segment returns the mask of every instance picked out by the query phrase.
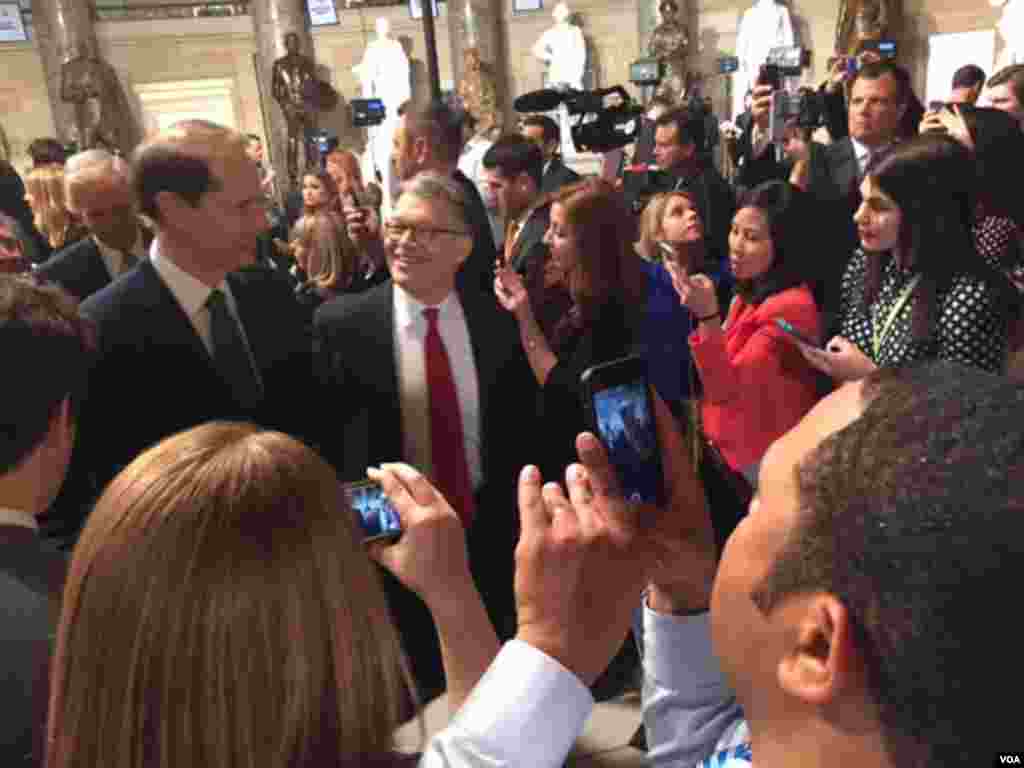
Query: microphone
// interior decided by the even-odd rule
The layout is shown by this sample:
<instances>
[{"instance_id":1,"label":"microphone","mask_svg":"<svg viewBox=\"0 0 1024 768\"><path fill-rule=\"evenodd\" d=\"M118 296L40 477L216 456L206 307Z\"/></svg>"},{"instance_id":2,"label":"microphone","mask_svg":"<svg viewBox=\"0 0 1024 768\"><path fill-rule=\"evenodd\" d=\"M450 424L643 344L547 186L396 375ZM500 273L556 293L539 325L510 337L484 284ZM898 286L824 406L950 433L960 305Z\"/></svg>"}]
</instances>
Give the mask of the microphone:
<instances>
[{"instance_id":1,"label":"microphone","mask_svg":"<svg viewBox=\"0 0 1024 768\"><path fill-rule=\"evenodd\" d=\"M562 92L550 89L543 89L527 93L515 99L513 106L516 112L545 112L552 111L562 103L565 97Z\"/></svg>"}]
</instances>

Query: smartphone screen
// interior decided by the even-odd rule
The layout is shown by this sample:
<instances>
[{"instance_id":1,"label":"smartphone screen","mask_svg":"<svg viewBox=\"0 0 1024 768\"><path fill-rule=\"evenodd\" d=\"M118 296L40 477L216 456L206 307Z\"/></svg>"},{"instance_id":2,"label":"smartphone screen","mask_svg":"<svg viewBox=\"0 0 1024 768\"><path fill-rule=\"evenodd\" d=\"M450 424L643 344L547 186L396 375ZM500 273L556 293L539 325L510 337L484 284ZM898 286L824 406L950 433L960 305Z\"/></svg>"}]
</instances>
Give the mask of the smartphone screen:
<instances>
[{"instance_id":1,"label":"smartphone screen","mask_svg":"<svg viewBox=\"0 0 1024 768\"><path fill-rule=\"evenodd\" d=\"M652 404L642 362L637 358L626 359L590 369L583 376L584 387L590 400L591 418L616 470L624 497L629 501L662 504L664 499L664 480Z\"/></svg>"},{"instance_id":2,"label":"smartphone screen","mask_svg":"<svg viewBox=\"0 0 1024 768\"><path fill-rule=\"evenodd\" d=\"M379 485L371 481L348 483L343 486L346 499L356 518L363 533L364 542L380 540L396 540L403 532L399 516Z\"/></svg>"}]
</instances>

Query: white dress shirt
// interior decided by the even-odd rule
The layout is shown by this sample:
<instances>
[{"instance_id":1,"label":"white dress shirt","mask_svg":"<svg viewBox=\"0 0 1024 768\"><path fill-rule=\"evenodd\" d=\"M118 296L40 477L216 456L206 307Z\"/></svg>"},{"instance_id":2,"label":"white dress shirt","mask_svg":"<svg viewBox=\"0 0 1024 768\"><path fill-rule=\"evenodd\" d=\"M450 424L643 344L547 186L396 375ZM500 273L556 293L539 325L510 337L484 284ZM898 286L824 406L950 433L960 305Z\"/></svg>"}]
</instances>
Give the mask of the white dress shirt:
<instances>
[{"instance_id":1,"label":"white dress shirt","mask_svg":"<svg viewBox=\"0 0 1024 768\"><path fill-rule=\"evenodd\" d=\"M160 252L159 238L153 240L150 251L150 257L152 265L192 324L195 331L213 358L213 346L210 313L206 303L213 289L182 269L166 255ZM217 288L224 293L228 309L239 327L253 370L262 389L259 370L255 362L244 325L240 320L237 304L227 281L223 279Z\"/></svg>"},{"instance_id":2,"label":"white dress shirt","mask_svg":"<svg viewBox=\"0 0 1024 768\"><path fill-rule=\"evenodd\" d=\"M22 527L34 530L38 530L38 523L34 515L25 511L6 507L0 506L0 525Z\"/></svg>"},{"instance_id":3,"label":"white dress shirt","mask_svg":"<svg viewBox=\"0 0 1024 768\"><path fill-rule=\"evenodd\" d=\"M425 341L428 325L422 311L428 308L396 285L393 292L395 362L398 380L403 437L403 459L430 477L434 477L430 440L430 411L426 378ZM480 436L479 387L472 347L464 313L456 294L452 292L437 308L439 332L450 362L460 409L466 458L471 482L475 490L483 483Z\"/></svg>"},{"instance_id":4,"label":"white dress shirt","mask_svg":"<svg viewBox=\"0 0 1024 768\"><path fill-rule=\"evenodd\" d=\"M92 238L98 249L101 257L113 281L126 271L125 258L123 252L108 245L93 234ZM147 256L141 232L137 231L136 239L129 252L140 262Z\"/></svg>"},{"instance_id":5,"label":"white dress shirt","mask_svg":"<svg viewBox=\"0 0 1024 768\"><path fill-rule=\"evenodd\" d=\"M513 640L504 646L449 725L429 742L419 763L420 768L458 768L476 766L507 768L518 766L533 768L561 768L593 708L594 701L588 688L572 673L556 661L524 642Z\"/></svg>"}]
</instances>

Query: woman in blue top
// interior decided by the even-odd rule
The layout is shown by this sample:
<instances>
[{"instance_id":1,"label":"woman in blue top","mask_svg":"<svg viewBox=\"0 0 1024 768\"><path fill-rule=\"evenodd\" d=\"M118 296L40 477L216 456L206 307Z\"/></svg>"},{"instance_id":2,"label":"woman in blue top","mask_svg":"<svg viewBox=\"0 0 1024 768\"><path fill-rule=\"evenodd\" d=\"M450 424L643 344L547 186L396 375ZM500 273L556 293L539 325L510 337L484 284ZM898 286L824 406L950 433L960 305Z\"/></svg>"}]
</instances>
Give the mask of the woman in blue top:
<instances>
[{"instance_id":1,"label":"woman in blue top","mask_svg":"<svg viewBox=\"0 0 1024 768\"><path fill-rule=\"evenodd\" d=\"M664 259L672 259L691 273L700 272L710 277L718 286L719 306L728 306L731 295L732 282L726 270L715 264L706 263L703 221L694 199L684 190L655 195L644 209L640 223L641 235L635 249L645 259L641 267L646 279L646 307L639 340L642 354L647 363L650 380L664 400L674 408L674 404L690 398L690 355L687 340L693 325L689 310L680 303L669 273L663 264Z\"/></svg>"}]
</instances>

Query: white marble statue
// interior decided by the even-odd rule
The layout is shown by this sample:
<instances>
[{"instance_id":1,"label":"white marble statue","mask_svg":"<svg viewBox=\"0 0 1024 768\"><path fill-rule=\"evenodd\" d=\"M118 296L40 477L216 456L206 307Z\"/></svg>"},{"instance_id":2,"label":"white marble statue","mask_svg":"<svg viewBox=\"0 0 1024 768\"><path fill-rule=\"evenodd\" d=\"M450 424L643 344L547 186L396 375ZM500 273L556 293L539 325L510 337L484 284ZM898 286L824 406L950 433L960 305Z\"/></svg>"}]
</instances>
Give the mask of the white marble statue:
<instances>
[{"instance_id":1,"label":"white marble statue","mask_svg":"<svg viewBox=\"0 0 1024 768\"><path fill-rule=\"evenodd\" d=\"M377 38L368 44L361 63L352 69L360 80L363 98L378 98L382 100L386 109L386 120L380 125L369 129L368 142L364 170L371 173L365 177L372 180L374 171L381 173L385 212L390 209L390 204L396 185L392 179L390 156L393 136L398 120L398 108L411 98L411 72L409 60L401 43L391 37L389 20L379 17L376 22Z\"/></svg>"},{"instance_id":2,"label":"white marble statue","mask_svg":"<svg viewBox=\"0 0 1024 768\"><path fill-rule=\"evenodd\" d=\"M569 23L570 9L566 3L560 1L553 10L555 25L546 30L533 46L533 55L548 64L547 77L547 87L553 87L562 84L578 90L583 89L583 80L586 64L586 46L583 34L579 27Z\"/></svg>"},{"instance_id":3,"label":"white marble statue","mask_svg":"<svg viewBox=\"0 0 1024 768\"><path fill-rule=\"evenodd\" d=\"M736 54L739 60L739 67L733 78L733 118L742 113L745 92L756 83L758 71L772 48L795 45L795 37L789 11L785 6L773 0L757 0L754 6L744 12L740 24L737 41Z\"/></svg>"},{"instance_id":4,"label":"white marble statue","mask_svg":"<svg viewBox=\"0 0 1024 768\"><path fill-rule=\"evenodd\" d=\"M993 0L992 5L996 7L1002 6L1002 14L996 26L1003 40L1004 46L996 62L996 71L1010 65L1024 63L1024 0Z\"/></svg>"}]
</instances>

